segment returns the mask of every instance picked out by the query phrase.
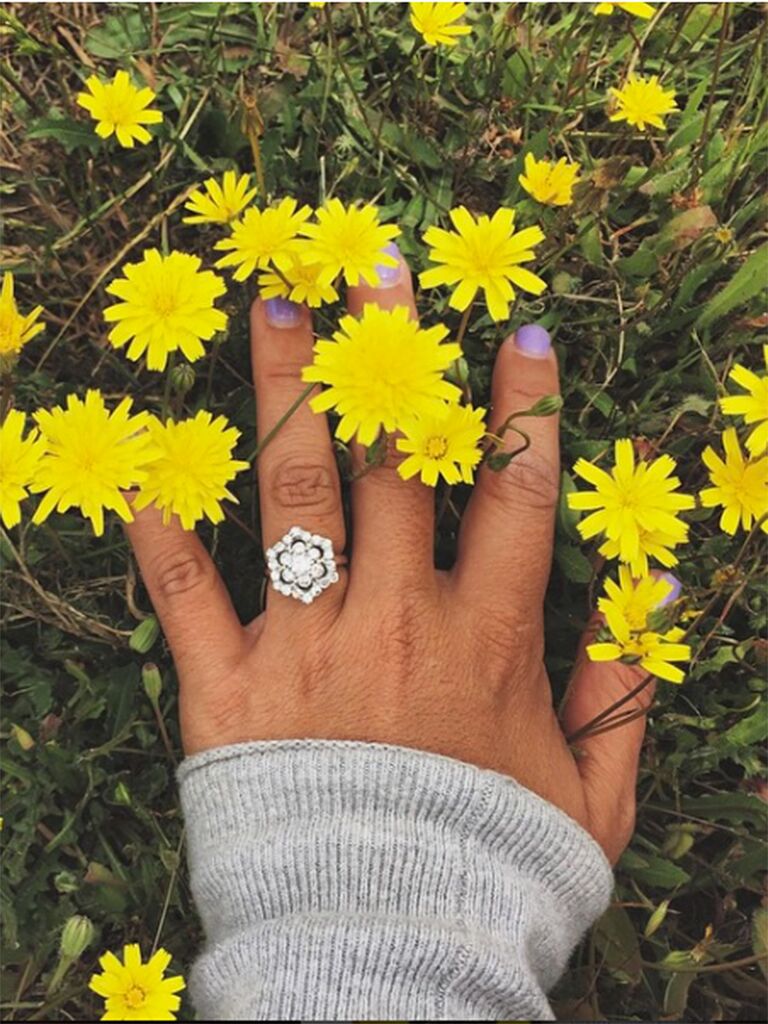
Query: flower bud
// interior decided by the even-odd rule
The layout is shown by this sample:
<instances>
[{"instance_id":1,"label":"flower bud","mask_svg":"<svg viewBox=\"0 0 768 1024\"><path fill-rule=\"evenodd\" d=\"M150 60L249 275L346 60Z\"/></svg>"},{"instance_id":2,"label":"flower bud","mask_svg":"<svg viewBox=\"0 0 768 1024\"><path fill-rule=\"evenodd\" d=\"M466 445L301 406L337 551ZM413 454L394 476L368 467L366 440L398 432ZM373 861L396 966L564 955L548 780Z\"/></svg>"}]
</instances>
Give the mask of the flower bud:
<instances>
[{"instance_id":1,"label":"flower bud","mask_svg":"<svg viewBox=\"0 0 768 1024\"><path fill-rule=\"evenodd\" d=\"M194 370L188 363L182 363L173 367L169 373L171 387L175 393L182 396L191 390L195 383L196 379L196 375Z\"/></svg>"},{"instance_id":2,"label":"flower bud","mask_svg":"<svg viewBox=\"0 0 768 1024\"><path fill-rule=\"evenodd\" d=\"M528 412L527 415L541 417L553 415L560 411L563 405L563 398L559 395L547 395L538 400Z\"/></svg>"},{"instance_id":3,"label":"flower bud","mask_svg":"<svg viewBox=\"0 0 768 1024\"><path fill-rule=\"evenodd\" d=\"M76 876L73 872L65 870L57 873L54 877L54 886L57 892L64 894L75 892L80 888L80 884Z\"/></svg>"},{"instance_id":4,"label":"flower bud","mask_svg":"<svg viewBox=\"0 0 768 1024\"><path fill-rule=\"evenodd\" d=\"M145 691L148 697L153 704L157 704L162 691L162 676L157 665L153 663L145 663L142 669L142 680Z\"/></svg>"},{"instance_id":5,"label":"flower bud","mask_svg":"<svg viewBox=\"0 0 768 1024\"><path fill-rule=\"evenodd\" d=\"M127 806L130 806L132 802L132 798L129 790L123 781L121 781L116 784L114 791L114 798L117 803Z\"/></svg>"},{"instance_id":6,"label":"flower bud","mask_svg":"<svg viewBox=\"0 0 768 1024\"><path fill-rule=\"evenodd\" d=\"M655 909L650 916L646 925L644 932L644 937L649 938L655 933L665 920L669 906L669 900L663 900Z\"/></svg>"},{"instance_id":7,"label":"flower bud","mask_svg":"<svg viewBox=\"0 0 768 1024\"><path fill-rule=\"evenodd\" d=\"M73 915L66 922L62 932L60 948L62 956L74 959L79 958L87 947L93 940L95 936L95 928L89 918L81 915Z\"/></svg>"},{"instance_id":8,"label":"flower bud","mask_svg":"<svg viewBox=\"0 0 768 1024\"><path fill-rule=\"evenodd\" d=\"M10 733L19 745L25 751L30 751L35 745L35 740L27 730L17 724L11 724Z\"/></svg>"},{"instance_id":9,"label":"flower bud","mask_svg":"<svg viewBox=\"0 0 768 1024\"><path fill-rule=\"evenodd\" d=\"M158 620L155 615L150 615L140 623L133 631L129 640L129 645L131 649L139 653L147 653L155 643L159 634L160 629Z\"/></svg>"}]
</instances>

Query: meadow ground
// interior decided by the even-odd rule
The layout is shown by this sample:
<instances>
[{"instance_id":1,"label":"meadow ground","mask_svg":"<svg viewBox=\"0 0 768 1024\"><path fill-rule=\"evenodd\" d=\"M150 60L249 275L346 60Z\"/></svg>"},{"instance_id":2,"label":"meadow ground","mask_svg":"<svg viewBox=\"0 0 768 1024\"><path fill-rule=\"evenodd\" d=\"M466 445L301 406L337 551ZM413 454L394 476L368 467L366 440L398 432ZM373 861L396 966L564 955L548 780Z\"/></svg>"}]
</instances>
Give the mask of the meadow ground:
<instances>
[{"instance_id":1,"label":"meadow ground","mask_svg":"<svg viewBox=\"0 0 768 1024\"><path fill-rule=\"evenodd\" d=\"M108 283L148 246L197 253L208 267L221 229L182 224L181 207L192 186L231 168L251 174L261 201L288 194L317 207L327 196L370 201L402 229L401 248L417 270L428 265L422 233L461 203L478 213L514 205L520 225L541 224L546 237L533 265L549 286L541 297L520 293L507 325L476 310L463 344L475 402L486 403L494 351L511 327L536 320L552 332L563 376L563 494L575 486L569 471L577 457L597 458L619 437L632 437L638 454L670 453L689 494L708 484L700 453L728 425L718 406L734 363L760 370L765 333L766 219L765 15L761 4L658 4L650 21L617 10L598 18L592 4L470 4L466 20L473 30L453 47L427 47L410 25L405 4L74 4L5 3L0 10L2 270L13 270L20 309L43 305L46 331L28 344L5 383L5 404L28 412L98 385L111 404L128 394L140 409L223 412L242 432L238 453L246 458L255 448L246 315L256 282L226 283L230 324L179 390L179 372L154 373L110 347L102 314ZM100 539L74 511L30 526L31 499L21 525L2 532L3 606L2 1011L6 1020L94 1019L103 1004L86 986L101 952L135 942L172 951L174 972L185 972L200 938L188 886L173 764L181 757L172 666L116 517ZM698 507L687 514L691 540L678 551L693 657L682 686L660 683L641 766L637 835L618 866L615 903L582 944L554 999L561 1017L589 1020L756 1020L765 1017L768 911L765 907L766 594L758 533L724 534L716 510ZM576 530L577 516L562 503L546 610L548 664L557 695L562 693L576 642L604 574L604 561ZM99 137L75 97L91 73L109 79L120 67L156 91L164 117L149 144L127 149ZM242 618L254 616L263 599L256 484L246 472L233 485L239 500L220 527L201 530L224 572ZM607 117L608 92L630 73L657 74L678 99L664 129L640 130ZM538 204L518 183L525 153L580 161L582 180L568 206ZM96 933L80 957L54 978L62 926L75 913L89 917ZM437 559L449 564L465 487L440 491ZM442 288L419 297L424 321L460 324ZM155 707L141 684L148 662L158 665L164 688ZM324 308L316 322L324 334L336 313ZM193 1017L186 998L179 1017Z\"/></svg>"}]
</instances>

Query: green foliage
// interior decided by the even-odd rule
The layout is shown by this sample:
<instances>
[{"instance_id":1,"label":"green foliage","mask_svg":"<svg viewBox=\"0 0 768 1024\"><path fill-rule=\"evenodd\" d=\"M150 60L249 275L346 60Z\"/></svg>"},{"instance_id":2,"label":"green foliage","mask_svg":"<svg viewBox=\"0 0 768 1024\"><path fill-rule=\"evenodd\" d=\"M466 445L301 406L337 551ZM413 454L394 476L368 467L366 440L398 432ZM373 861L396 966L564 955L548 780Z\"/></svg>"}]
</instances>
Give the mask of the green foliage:
<instances>
[{"instance_id":1,"label":"green foliage","mask_svg":"<svg viewBox=\"0 0 768 1024\"><path fill-rule=\"evenodd\" d=\"M759 4L667 4L651 27L622 14L594 19L590 4L476 4L469 9L474 34L449 51L420 48L401 4L330 4L321 12L300 4L249 3L56 5L15 3L3 9L3 132L13 149L3 166L3 268L14 269L21 308L44 304L48 331L24 352L16 377L15 405L28 410L95 382L114 398L130 393L139 408L158 408L163 383L104 347L104 287L124 261L165 242L209 259L216 232L189 228L169 209L184 190L231 167L254 173L257 152L267 193L317 204L330 195L371 200L403 228L402 250L422 270L421 233L461 202L480 213L515 204L521 226L540 222L548 238L534 267L552 286L542 298L520 296L508 326L481 321L465 340L466 374L476 401L487 402L493 356L509 329L536 320L552 331L562 371L562 464L600 456L621 435L674 455L687 491L705 485L699 454L722 424L715 404L733 361L757 368L766 272L764 25ZM3 687L2 1000L9 1019L93 1019L98 1003L85 987L99 951L138 940L146 952L157 938L185 971L200 940L187 885L173 761L181 756L173 669L119 526L96 541L76 516L0 538L4 591ZM660 685L640 774L637 832L617 871L616 901L582 945L556 996L566 1019L757 1020L765 1004L766 914L761 902L765 866L766 588L760 580L760 552L718 532L716 515L692 513L692 543L679 567L688 606L697 612L693 666L683 686ZM575 533L576 518L562 502L547 610L548 661L557 699L562 692L603 564ZM246 324L251 284L228 289L229 334L178 400L180 409L223 411L243 432L243 452L256 447ZM123 66L155 88L165 119L152 144L127 151L99 139L74 99L89 74L111 75ZM244 620L260 609L257 494L243 479L237 518L205 532ZM631 65L675 88L680 113L650 137L606 120L606 94ZM516 180L526 151L580 160L583 178L573 207L555 210L533 203ZM63 925L76 914L92 920L97 935L50 996ZM450 505L439 495L438 561L449 565L464 493L455 491ZM443 295L433 291L419 297L424 320L454 322Z\"/></svg>"}]
</instances>

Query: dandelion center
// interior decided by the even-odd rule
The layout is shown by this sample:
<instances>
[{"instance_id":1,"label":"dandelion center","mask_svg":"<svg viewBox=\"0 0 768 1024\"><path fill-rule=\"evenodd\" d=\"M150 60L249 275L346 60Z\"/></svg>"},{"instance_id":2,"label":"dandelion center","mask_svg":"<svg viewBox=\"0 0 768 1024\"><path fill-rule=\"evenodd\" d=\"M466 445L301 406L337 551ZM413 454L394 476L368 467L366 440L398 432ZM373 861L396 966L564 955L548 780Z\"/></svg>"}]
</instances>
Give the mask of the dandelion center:
<instances>
[{"instance_id":1,"label":"dandelion center","mask_svg":"<svg viewBox=\"0 0 768 1024\"><path fill-rule=\"evenodd\" d=\"M427 457L434 459L440 459L446 456L448 448L448 439L444 436L434 436L427 439L426 446L426 451Z\"/></svg>"},{"instance_id":2,"label":"dandelion center","mask_svg":"<svg viewBox=\"0 0 768 1024\"><path fill-rule=\"evenodd\" d=\"M132 1009L137 1009L145 1002L146 994L139 986L134 986L125 993L125 1003Z\"/></svg>"}]
</instances>

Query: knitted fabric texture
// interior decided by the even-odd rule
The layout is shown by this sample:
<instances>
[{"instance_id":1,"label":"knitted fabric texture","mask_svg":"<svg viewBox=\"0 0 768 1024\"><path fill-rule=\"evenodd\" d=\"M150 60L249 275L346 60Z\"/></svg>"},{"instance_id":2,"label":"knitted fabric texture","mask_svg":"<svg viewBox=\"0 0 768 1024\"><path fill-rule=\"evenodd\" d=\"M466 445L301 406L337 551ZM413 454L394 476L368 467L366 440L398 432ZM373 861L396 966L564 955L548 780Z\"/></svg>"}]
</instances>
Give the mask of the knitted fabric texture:
<instances>
[{"instance_id":1,"label":"knitted fabric texture","mask_svg":"<svg viewBox=\"0 0 768 1024\"><path fill-rule=\"evenodd\" d=\"M186 759L178 770L187 834L192 891L206 932L206 944L190 972L190 992L201 1020L446 1020L553 1019L546 994L560 975L577 940L607 906L612 886L611 868L595 841L569 817L507 776L436 754L391 745L346 741L284 740L245 743L203 752Z\"/></svg>"}]
</instances>

